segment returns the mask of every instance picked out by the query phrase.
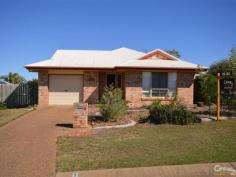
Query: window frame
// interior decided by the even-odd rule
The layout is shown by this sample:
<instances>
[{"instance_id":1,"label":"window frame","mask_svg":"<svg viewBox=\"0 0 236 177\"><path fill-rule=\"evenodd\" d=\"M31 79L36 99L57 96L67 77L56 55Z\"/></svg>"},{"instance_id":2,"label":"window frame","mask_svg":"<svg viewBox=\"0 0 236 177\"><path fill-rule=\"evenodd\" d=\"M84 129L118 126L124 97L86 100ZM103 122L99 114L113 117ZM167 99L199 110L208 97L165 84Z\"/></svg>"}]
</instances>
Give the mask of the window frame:
<instances>
[{"instance_id":1,"label":"window frame","mask_svg":"<svg viewBox=\"0 0 236 177\"><path fill-rule=\"evenodd\" d=\"M142 98L172 98L176 96L177 94L177 73L176 71L172 72L168 71L144 71L143 73L142 71ZM165 88L154 88L153 85L153 73L167 73L167 87ZM150 76L149 80L150 78L149 84L147 84L149 82L146 82L146 86L147 85L150 85L150 88L144 88L144 84L145 86L144 82L143 84L144 74L146 72L146 78L148 74L147 74L148 72ZM169 87L171 79L168 77L170 77L170 73L174 73L173 77L175 82L174 84L172 82L172 85L174 85L174 89Z\"/></svg>"}]
</instances>

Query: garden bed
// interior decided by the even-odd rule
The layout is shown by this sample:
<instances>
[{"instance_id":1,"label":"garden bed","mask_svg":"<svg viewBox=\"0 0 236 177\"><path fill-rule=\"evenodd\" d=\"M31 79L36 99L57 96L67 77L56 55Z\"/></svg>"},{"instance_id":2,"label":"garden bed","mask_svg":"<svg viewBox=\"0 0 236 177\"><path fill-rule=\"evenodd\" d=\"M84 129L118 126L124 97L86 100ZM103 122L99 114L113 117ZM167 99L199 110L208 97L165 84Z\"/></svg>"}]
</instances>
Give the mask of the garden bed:
<instances>
[{"instance_id":1,"label":"garden bed","mask_svg":"<svg viewBox=\"0 0 236 177\"><path fill-rule=\"evenodd\" d=\"M203 105L204 106L200 106L192 108L189 110L191 111L195 114L200 118L204 121L202 122L208 122L214 120L216 120L217 119L216 114L216 106L211 106L211 108L209 111L209 106ZM224 120L229 119L236 119L236 110L229 110L225 108L221 107L220 118L220 119Z\"/></svg>"},{"instance_id":2,"label":"garden bed","mask_svg":"<svg viewBox=\"0 0 236 177\"><path fill-rule=\"evenodd\" d=\"M102 117L99 112L99 111L100 110L95 107L90 107L89 110L90 113L89 118L89 124L93 127L110 126L121 125L125 125L130 123L131 121L132 120L136 122L139 122L140 118L145 117L146 117L149 115L149 111L146 109L141 108L139 109L130 109L128 110L126 115L122 116L121 118L116 121L104 121Z\"/></svg>"}]
</instances>

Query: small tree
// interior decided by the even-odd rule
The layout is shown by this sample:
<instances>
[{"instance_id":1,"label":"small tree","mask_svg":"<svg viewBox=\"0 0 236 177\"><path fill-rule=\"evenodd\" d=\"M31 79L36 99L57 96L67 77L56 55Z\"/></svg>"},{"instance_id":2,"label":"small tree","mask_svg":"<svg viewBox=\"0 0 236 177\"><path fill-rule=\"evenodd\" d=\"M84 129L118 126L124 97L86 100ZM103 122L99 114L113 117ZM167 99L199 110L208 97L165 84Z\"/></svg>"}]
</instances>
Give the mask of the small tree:
<instances>
[{"instance_id":1,"label":"small tree","mask_svg":"<svg viewBox=\"0 0 236 177\"><path fill-rule=\"evenodd\" d=\"M101 113L104 118L105 121L111 120L113 121L117 121L118 119L119 118L125 114L127 110L127 106L125 101L122 98L122 93L121 89L117 88L113 88L115 87L111 85L109 87L105 87L104 90L104 92L101 98L100 105Z\"/></svg>"},{"instance_id":2,"label":"small tree","mask_svg":"<svg viewBox=\"0 0 236 177\"><path fill-rule=\"evenodd\" d=\"M230 78L236 78L236 48L232 48L230 51L229 57L214 63L210 66L208 73L216 76L218 74L216 73L220 73L227 72L225 71L231 72L231 76L227 77Z\"/></svg>"},{"instance_id":3,"label":"small tree","mask_svg":"<svg viewBox=\"0 0 236 177\"><path fill-rule=\"evenodd\" d=\"M180 52L174 49L170 50L166 50L166 52L178 58L182 57L181 56Z\"/></svg>"},{"instance_id":4,"label":"small tree","mask_svg":"<svg viewBox=\"0 0 236 177\"><path fill-rule=\"evenodd\" d=\"M216 99L216 77L214 75L206 74L199 74L201 75L197 77L195 81L194 92L194 98L195 102L204 102L204 104L209 105L212 103L214 103Z\"/></svg>"},{"instance_id":5,"label":"small tree","mask_svg":"<svg viewBox=\"0 0 236 177\"><path fill-rule=\"evenodd\" d=\"M224 76L224 79L230 79L234 80L234 84L236 84L236 49L235 47L230 50L230 53L228 57L215 63L210 66L208 73L215 76L219 73L229 72L232 73L228 76ZM222 95L221 99L222 103L222 105L228 106L228 110L231 107L236 107L235 101L235 97L232 96Z\"/></svg>"}]
</instances>

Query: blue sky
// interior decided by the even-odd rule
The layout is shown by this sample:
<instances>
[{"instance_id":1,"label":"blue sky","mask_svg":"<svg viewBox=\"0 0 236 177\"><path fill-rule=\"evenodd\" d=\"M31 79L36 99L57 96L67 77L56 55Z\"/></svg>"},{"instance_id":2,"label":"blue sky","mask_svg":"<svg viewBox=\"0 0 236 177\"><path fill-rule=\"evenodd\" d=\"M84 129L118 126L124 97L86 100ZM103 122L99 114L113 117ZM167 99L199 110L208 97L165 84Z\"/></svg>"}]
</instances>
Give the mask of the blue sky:
<instances>
[{"instance_id":1,"label":"blue sky","mask_svg":"<svg viewBox=\"0 0 236 177\"><path fill-rule=\"evenodd\" d=\"M14 0L0 0L0 75L6 74L11 71L18 72L28 79L37 77L37 75L29 72L23 67L23 65L50 58L56 49L96 49L107 50L122 47L126 47L144 51L149 51L156 48L165 49L176 49L180 51L182 58L195 63L208 66L214 61L227 57L231 47L236 46L236 0L126 0L36 0Z\"/></svg>"}]
</instances>

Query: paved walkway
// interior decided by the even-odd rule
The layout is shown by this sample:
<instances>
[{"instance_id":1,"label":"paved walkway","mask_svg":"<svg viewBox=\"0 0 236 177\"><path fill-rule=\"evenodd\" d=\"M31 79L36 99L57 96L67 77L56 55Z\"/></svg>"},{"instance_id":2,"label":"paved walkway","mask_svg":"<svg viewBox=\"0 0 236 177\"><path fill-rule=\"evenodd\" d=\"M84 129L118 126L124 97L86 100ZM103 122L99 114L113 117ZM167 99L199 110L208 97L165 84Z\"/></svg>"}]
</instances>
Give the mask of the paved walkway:
<instances>
[{"instance_id":1,"label":"paved walkway","mask_svg":"<svg viewBox=\"0 0 236 177\"><path fill-rule=\"evenodd\" d=\"M229 176L233 176L228 173L224 171L220 170L223 167L226 171L231 169L231 170L236 170L236 164L235 162L233 163L218 163L204 164L182 165L165 166L149 167L130 168L118 169L99 170L85 171L73 172L59 173L55 176L58 177L210 177L225 176L223 177ZM214 167L215 169L217 171L214 171ZM236 171L235 171L235 175L236 175Z\"/></svg>"},{"instance_id":2,"label":"paved walkway","mask_svg":"<svg viewBox=\"0 0 236 177\"><path fill-rule=\"evenodd\" d=\"M55 177L56 144L56 138L64 129L56 126L56 124L61 123L67 123L71 121L72 117L72 107L48 107L43 109L33 111L2 127L0 127L0 177Z\"/></svg>"}]
</instances>

